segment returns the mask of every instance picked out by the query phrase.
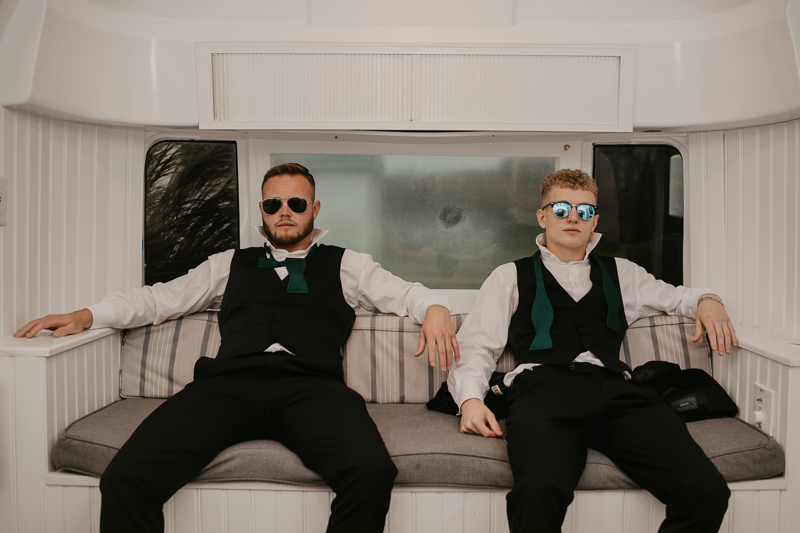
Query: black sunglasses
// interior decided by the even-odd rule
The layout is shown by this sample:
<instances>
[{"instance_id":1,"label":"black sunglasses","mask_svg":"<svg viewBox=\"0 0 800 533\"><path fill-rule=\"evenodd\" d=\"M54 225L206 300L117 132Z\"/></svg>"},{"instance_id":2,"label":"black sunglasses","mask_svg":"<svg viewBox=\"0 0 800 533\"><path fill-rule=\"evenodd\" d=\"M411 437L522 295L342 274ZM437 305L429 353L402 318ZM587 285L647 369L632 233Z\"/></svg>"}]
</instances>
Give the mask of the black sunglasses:
<instances>
[{"instance_id":1,"label":"black sunglasses","mask_svg":"<svg viewBox=\"0 0 800 533\"><path fill-rule=\"evenodd\" d=\"M564 218L568 217L573 206L577 208L577 212L581 219L585 220L589 220L597 213L597 206L585 203L574 205L568 203L568 202L561 201L559 202L552 202L542 207L543 209L551 205L554 215L560 218Z\"/></svg>"},{"instance_id":2,"label":"black sunglasses","mask_svg":"<svg viewBox=\"0 0 800 533\"><path fill-rule=\"evenodd\" d=\"M308 206L309 201L303 198L297 197L294 197L286 199L287 206L294 212L299 214L305 212ZM283 203L283 199L279 198L268 198L261 202L264 212L269 215L277 213L280 209Z\"/></svg>"}]
</instances>

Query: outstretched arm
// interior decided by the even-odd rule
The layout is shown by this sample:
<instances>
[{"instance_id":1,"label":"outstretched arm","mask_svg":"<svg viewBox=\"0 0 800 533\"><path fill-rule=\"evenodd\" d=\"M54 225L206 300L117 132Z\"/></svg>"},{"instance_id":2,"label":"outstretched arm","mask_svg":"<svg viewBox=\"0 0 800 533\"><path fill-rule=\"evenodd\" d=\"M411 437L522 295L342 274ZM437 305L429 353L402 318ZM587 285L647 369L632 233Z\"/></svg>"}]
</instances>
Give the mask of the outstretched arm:
<instances>
[{"instance_id":1,"label":"outstretched arm","mask_svg":"<svg viewBox=\"0 0 800 533\"><path fill-rule=\"evenodd\" d=\"M731 354L731 347L739 346L733 325L719 297L713 294L704 294L698 301L696 319L696 329L693 342L699 341L702 337L703 329L707 332L712 351L717 351L719 355Z\"/></svg>"},{"instance_id":2,"label":"outstretched arm","mask_svg":"<svg viewBox=\"0 0 800 533\"><path fill-rule=\"evenodd\" d=\"M90 310L86 309L82 309L68 314L53 314L33 320L14 333L14 337L23 337L32 338L43 329L54 330L53 337L57 338L81 332L84 329L88 329L93 324L93 316Z\"/></svg>"},{"instance_id":3,"label":"outstretched arm","mask_svg":"<svg viewBox=\"0 0 800 533\"><path fill-rule=\"evenodd\" d=\"M460 354L456 334L447 308L440 305L432 305L427 308L425 319L420 332L418 348L414 355L418 358L428 346L428 357L431 367L436 367L437 354L441 371L452 369L453 360L460 361Z\"/></svg>"}]
</instances>

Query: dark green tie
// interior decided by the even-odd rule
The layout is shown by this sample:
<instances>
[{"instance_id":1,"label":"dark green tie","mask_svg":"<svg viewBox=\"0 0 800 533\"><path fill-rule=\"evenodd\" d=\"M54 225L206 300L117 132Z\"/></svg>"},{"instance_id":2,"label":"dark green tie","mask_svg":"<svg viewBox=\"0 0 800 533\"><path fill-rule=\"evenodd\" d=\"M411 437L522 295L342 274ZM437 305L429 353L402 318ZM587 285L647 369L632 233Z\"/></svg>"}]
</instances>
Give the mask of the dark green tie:
<instances>
[{"instance_id":1,"label":"dark green tie","mask_svg":"<svg viewBox=\"0 0 800 533\"><path fill-rule=\"evenodd\" d=\"M532 320L536 334L529 350L540 350L552 348L552 340L550 334L550 330L554 317L553 309L546 292L544 285L542 271L542 264L540 251L537 250L533 256L537 288L534 302L531 313Z\"/></svg>"},{"instance_id":2,"label":"dark green tie","mask_svg":"<svg viewBox=\"0 0 800 533\"><path fill-rule=\"evenodd\" d=\"M542 262L539 250L533 255L536 280L536 294L531 313L532 322L537 332L529 350L538 350L549 349L553 347L550 332L554 316L553 308L547 296L542 274ZM603 289L608 309L607 322L607 327L616 333L620 334L620 327L618 314L620 301L618 293L605 264L590 252L589 256L600 268L602 276Z\"/></svg>"},{"instance_id":3,"label":"dark green tie","mask_svg":"<svg viewBox=\"0 0 800 533\"><path fill-rule=\"evenodd\" d=\"M267 257L261 257L258 262L258 266L263 268L270 267L274 268L281 267L286 267L289 275L289 283L287 289L287 293L298 294L309 294L308 286L304 278L304 273L306 265L306 258L288 258L281 262L275 260L266 242L264 246ZM309 249L308 253L311 253L316 246L316 244Z\"/></svg>"}]
</instances>

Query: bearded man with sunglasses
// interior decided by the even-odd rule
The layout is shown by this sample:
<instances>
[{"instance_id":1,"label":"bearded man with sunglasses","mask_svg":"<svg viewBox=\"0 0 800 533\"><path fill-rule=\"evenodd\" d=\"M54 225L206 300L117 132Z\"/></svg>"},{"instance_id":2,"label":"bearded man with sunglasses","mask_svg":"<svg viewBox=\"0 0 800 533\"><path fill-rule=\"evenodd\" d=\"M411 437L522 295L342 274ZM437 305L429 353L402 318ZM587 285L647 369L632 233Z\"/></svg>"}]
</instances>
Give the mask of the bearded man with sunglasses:
<instances>
[{"instance_id":1,"label":"bearded man with sunglasses","mask_svg":"<svg viewBox=\"0 0 800 533\"><path fill-rule=\"evenodd\" d=\"M518 366L503 379L508 391L507 445L514 485L507 497L507 514L511 532L559 532L586 463L588 446L605 454L636 483L651 492L668 507L659 533L717 532L727 508L730 491L721 475L689 434L683 421L656 397L655 391L628 383L630 369L618 357L626 326L641 317L662 313L696 316L695 343L706 329L712 349L723 355L737 345L736 334L719 297L704 290L676 287L660 281L629 260L597 256L592 252L598 243L597 186L592 178L578 170L561 170L547 177L542 184L542 206L537 212L539 224L546 231L537 238L538 251L532 256L498 267L485 282L471 311L458 334L462 359L448 377L448 387L461 411L461 431L489 437L503 437L496 418L482 401L489 387L488 381L507 344L512 349Z\"/></svg>"},{"instance_id":2,"label":"bearded man with sunglasses","mask_svg":"<svg viewBox=\"0 0 800 533\"><path fill-rule=\"evenodd\" d=\"M327 231L313 228L320 208L313 177L302 165L290 163L270 168L262 183L262 226L258 228L266 241L263 247L227 251L213 256L185 276L163 284L110 295L95 306L66 315L52 315L30 322L14 335L31 337L43 328L54 329L56 338L90 327L131 328L206 309L214 301L223 296L219 319L222 342L216 359L201 358L194 367L194 380L147 417L107 467L100 481L102 497L100 527L105 533L164 531L163 504L222 450L241 441L267 438L281 442L324 479L336 494L332 504L327 532L383 532L396 469L360 395L344 384L340 349L351 332L357 307L406 316L423 325L416 355L421 355L427 345L430 364L448 368L460 357L446 299L417 283L407 283L381 268L368 255L318 243Z\"/></svg>"}]
</instances>

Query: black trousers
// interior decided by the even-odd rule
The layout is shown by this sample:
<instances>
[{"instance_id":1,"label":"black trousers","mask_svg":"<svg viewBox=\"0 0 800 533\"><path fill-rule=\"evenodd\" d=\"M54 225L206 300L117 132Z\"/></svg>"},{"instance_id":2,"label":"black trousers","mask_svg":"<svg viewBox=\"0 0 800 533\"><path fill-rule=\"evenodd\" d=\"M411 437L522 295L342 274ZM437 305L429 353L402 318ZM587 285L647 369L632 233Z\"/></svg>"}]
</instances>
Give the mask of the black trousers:
<instances>
[{"instance_id":1,"label":"black trousers","mask_svg":"<svg viewBox=\"0 0 800 533\"><path fill-rule=\"evenodd\" d=\"M508 453L513 475L513 487L507 498L507 512L511 532L559 532L575 489L585 467L588 446L606 455L635 482L666 505L666 518L659 529L660 533L694 533L717 532L724 517L730 492L724 479L690 435L684 422L659 400L653 390L635 386L625 381L622 375L588 364L575 364L568 366L542 366L520 373L509 393L510 409L507 424Z\"/></svg>"},{"instance_id":2,"label":"black trousers","mask_svg":"<svg viewBox=\"0 0 800 533\"><path fill-rule=\"evenodd\" d=\"M100 528L105 533L128 532L164 532L163 504L226 447L242 441L267 438L277 440L297 454L307 467L319 474L335 493L327 532L382 532L397 471L360 395L335 379L315 376L270 379L250 370L197 379L154 411L140 426L114 458L102 476L100 486L102 497Z\"/></svg>"}]
</instances>

